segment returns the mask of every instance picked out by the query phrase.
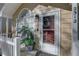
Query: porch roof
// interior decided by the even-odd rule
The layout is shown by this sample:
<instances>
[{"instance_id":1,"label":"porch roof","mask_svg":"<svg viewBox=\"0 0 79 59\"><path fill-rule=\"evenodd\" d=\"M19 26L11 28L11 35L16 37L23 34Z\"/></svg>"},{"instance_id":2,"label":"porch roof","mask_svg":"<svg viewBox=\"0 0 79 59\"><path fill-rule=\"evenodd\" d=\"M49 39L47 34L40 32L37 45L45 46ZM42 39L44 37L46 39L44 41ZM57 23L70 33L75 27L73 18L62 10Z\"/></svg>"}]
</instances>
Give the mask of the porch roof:
<instances>
[{"instance_id":1,"label":"porch roof","mask_svg":"<svg viewBox=\"0 0 79 59\"><path fill-rule=\"evenodd\" d=\"M22 6L30 9L31 10L33 10L37 5L50 6L51 6L63 9L67 10L71 10L72 8L71 9L71 4L67 3L22 3L24 4L20 3L5 3L7 4L3 4L5 5L1 7L3 8L0 7L1 8L1 12L5 13L4 14L4 15L13 16L15 13L16 15L18 10L19 11L18 9ZM26 6L23 6L24 5Z\"/></svg>"}]
</instances>

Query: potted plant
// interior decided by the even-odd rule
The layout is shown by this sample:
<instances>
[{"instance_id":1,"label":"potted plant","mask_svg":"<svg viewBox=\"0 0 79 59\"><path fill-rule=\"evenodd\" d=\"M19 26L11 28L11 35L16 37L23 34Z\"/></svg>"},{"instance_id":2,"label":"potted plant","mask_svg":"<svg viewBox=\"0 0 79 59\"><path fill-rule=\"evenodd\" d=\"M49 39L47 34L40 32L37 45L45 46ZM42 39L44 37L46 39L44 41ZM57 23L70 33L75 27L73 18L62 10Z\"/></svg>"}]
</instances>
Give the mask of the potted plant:
<instances>
[{"instance_id":1,"label":"potted plant","mask_svg":"<svg viewBox=\"0 0 79 59\"><path fill-rule=\"evenodd\" d=\"M22 29L17 33L22 33L22 34L21 38L22 36L21 44L23 44L27 47L25 48L28 48L29 51L32 51L33 49L34 43L34 39L32 31L27 27L26 26L22 26Z\"/></svg>"}]
</instances>

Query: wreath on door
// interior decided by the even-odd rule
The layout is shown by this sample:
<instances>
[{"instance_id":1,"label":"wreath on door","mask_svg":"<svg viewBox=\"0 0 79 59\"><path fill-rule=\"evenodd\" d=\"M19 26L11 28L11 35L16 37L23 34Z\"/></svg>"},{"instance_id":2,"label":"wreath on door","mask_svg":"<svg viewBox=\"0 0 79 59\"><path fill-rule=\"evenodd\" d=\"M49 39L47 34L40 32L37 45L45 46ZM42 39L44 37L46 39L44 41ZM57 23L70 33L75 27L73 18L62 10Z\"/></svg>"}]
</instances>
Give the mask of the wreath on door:
<instances>
[{"instance_id":1,"label":"wreath on door","mask_svg":"<svg viewBox=\"0 0 79 59\"><path fill-rule=\"evenodd\" d=\"M46 28L50 26L50 24L48 20L48 18L45 18L43 21L43 26Z\"/></svg>"}]
</instances>

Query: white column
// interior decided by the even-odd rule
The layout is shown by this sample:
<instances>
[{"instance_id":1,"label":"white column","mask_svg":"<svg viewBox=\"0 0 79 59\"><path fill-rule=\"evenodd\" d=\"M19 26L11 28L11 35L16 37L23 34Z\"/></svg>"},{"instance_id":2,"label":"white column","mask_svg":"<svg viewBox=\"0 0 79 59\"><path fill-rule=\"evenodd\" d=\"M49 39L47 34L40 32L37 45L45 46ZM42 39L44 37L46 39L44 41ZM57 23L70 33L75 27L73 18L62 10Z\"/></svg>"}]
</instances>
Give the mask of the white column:
<instances>
[{"instance_id":1,"label":"white column","mask_svg":"<svg viewBox=\"0 0 79 59\"><path fill-rule=\"evenodd\" d=\"M72 52L71 50L72 54L73 55L79 55L79 46L78 33L78 7L77 3L73 3L72 6Z\"/></svg>"}]
</instances>

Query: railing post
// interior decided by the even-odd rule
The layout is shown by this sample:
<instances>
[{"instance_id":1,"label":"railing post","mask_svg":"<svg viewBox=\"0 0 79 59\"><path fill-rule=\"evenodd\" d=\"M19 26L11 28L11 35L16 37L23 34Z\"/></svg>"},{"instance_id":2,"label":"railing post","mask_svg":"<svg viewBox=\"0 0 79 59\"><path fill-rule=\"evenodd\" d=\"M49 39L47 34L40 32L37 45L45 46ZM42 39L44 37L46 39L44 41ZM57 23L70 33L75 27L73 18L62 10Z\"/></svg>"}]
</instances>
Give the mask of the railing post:
<instances>
[{"instance_id":1,"label":"railing post","mask_svg":"<svg viewBox=\"0 0 79 59\"><path fill-rule=\"evenodd\" d=\"M14 48L13 53L14 51L14 56L20 56L20 37L16 37L12 40L14 40Z\"/></svg>"}]
</instances>

